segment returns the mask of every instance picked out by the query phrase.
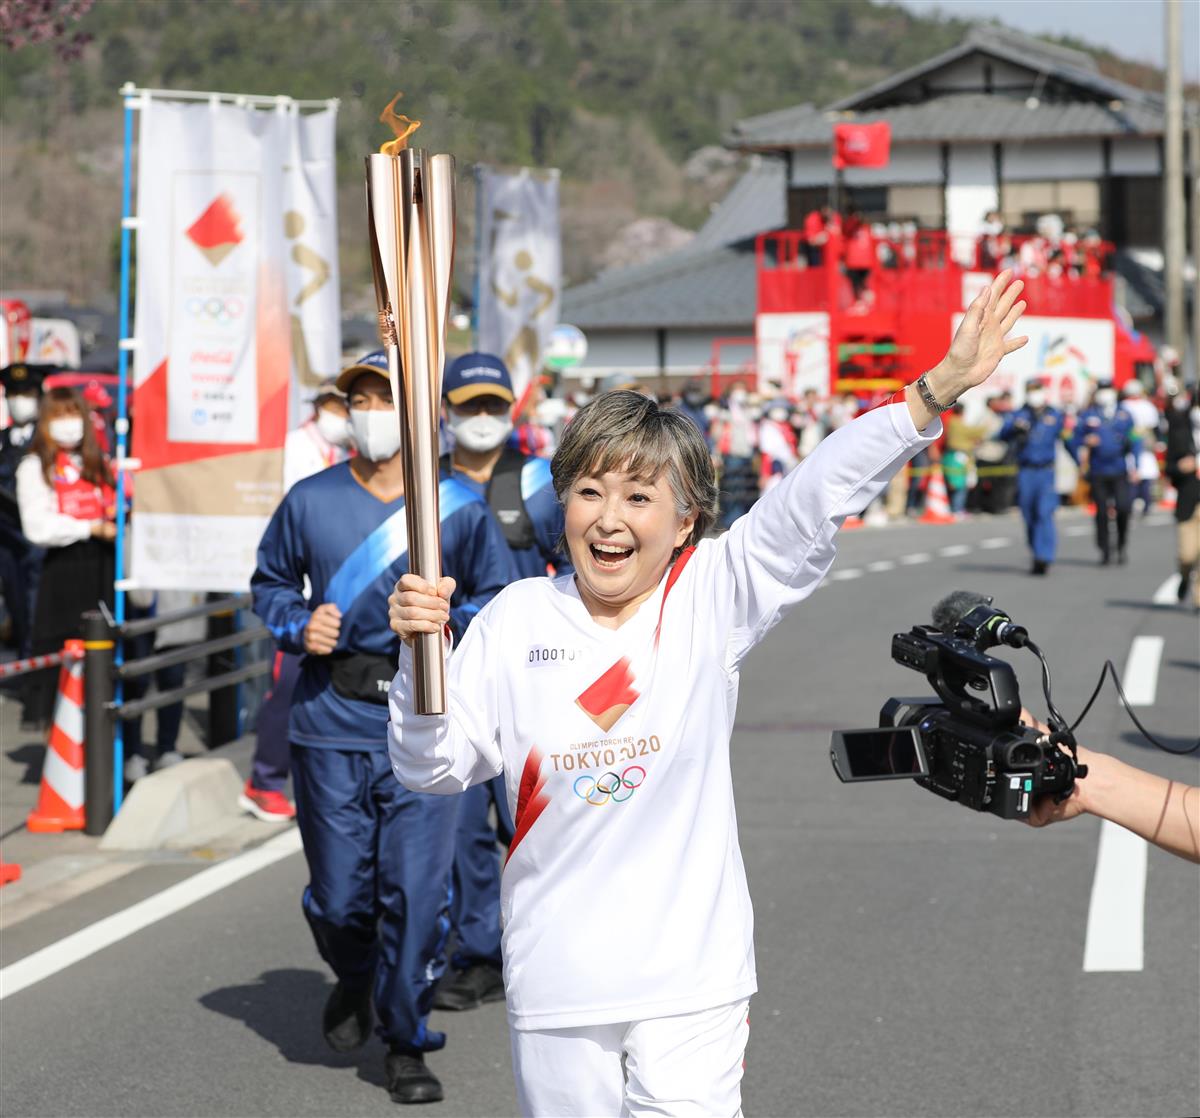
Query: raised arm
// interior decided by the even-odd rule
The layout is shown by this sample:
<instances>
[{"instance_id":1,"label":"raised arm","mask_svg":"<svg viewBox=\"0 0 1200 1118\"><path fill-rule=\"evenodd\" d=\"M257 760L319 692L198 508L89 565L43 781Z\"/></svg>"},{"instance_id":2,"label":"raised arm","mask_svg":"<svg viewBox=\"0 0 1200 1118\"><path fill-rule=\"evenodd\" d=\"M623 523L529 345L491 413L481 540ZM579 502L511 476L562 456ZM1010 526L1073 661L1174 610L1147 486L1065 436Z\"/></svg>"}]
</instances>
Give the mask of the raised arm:
<instances>
[{"instance_id":1,"label":"raised arm","mask_svg":"<svg viewBox=\"0 0 1200 1118\"><path fill-rule=\"evenodd\" d=\"M760 500L718 543L722 556L715 584L715 610L729 610L731 667L774 625L788 608L812 593L827 572L835 555L834 535L847 515L857 513L884 491L890 479L919 449L932 443L940 433L940 423L916 387L909 386L888 405L858 418L831 434L778 486ZM924 378L937 403L948 405L965 391L986 381L1004 356L1025 344L1026 338L1006 339L1026 305L1018 299L1022 284L1005 271L972 302L945 358Z\"/></svg>"}]
</instances>

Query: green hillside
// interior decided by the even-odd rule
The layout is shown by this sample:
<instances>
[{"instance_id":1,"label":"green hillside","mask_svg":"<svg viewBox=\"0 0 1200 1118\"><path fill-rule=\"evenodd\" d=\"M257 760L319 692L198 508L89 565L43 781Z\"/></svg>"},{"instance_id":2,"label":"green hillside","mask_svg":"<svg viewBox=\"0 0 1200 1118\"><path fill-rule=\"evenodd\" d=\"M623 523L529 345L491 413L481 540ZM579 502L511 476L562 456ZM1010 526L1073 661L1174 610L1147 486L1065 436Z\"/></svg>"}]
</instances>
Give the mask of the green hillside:
<instances>
[{"instance_id":1,"label":"green hillside","mask_svg":"<svg viewBox=\"0 0 1200 1118\"><path fill-rule=\"evenodd\" d=\"M681 169L689 153L716 142L737 118L806 101L826 102L949 47L965 33L961 22L919 18L898 7L862 0L459 0L99 0L67 29L92 36L78 58L64 61L49 43L7 52L0 67L0 286L62 288L78 299L113 290L113 251L119 214L121 115L117 91L125 80L149 87L341 98L338 137L343 286L350 305L369 302L360 159L389 135L376 116L397 89L406 91L401 109L424 122L416 143L455 153L464 169L474 162L558 166L563 172L565 266L572 280L590 275L612 234L637 216L661 215L694 229L729 182L729 175L691 179ZM460 276L468 272L472 201L468 180L463 191Z\"/></svg>"}]
</instances>

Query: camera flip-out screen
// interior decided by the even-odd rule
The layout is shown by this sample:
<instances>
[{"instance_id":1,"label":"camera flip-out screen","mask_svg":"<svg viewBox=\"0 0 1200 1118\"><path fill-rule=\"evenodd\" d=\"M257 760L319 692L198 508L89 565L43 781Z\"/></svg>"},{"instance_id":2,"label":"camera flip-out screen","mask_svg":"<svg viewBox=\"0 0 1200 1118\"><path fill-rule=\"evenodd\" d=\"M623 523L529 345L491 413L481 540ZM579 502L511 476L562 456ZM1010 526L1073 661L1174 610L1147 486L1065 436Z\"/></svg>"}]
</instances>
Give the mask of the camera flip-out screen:
<instances>
[{"instance_id":1,"label":"camera flip-out screen","mask_svg":"<svg viewBox=\"0 0 1200 1118\"><path fill-rule=\"evenodd\" d=\"M837 776L844 782L911 778L929 774L928 763L918 729L914 726L899 727L881 727L833 732L830 756Z\"/></svg>"}]
</instances>

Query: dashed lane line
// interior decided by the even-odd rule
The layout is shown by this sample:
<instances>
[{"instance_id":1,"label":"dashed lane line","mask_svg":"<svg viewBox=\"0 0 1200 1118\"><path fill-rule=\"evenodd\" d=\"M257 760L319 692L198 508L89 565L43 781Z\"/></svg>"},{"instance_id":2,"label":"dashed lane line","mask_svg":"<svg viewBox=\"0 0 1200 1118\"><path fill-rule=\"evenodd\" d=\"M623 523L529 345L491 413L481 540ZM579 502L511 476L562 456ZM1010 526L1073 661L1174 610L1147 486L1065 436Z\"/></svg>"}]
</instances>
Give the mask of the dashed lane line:
<instances>
[{"instance_id":1,"label":"dashed lane line","mask_svg":"<svg viewBox=\"0 0 1200 1118\"><path fill-rule=\"evenodd\" d=\"M991 537L980 541L978 545L981 550L991 550L998 549L1009 546L1011 541L1005 537Z\"/></svg>"},{"instance_id":2,"label":"dashed lane line","mask_svg":"<svg viewBox=\"0 0 1200 1118\"><path fill-rule=\"evenodd\" d=\"M1097 860L1090 899L1083 962L1083 972L1135 972L1144 970L1145 889L1147 858L1147 844L1144 839L1105 819L1101 824Z\"/></svg>"},{"instance_id":3,"label":"dashed lane line","mask_svg":"<svg viewBox=\"0 0 1200 1118\"><path fill-rule=\"evenodd\" d=\"M972 549L970 545L964 544L954 544L945 546L938 549L938 555L947 558L965 555L970 553Z\"/></svg>"},{"instance_id":4,"label":"dashed lane line","mask_svg":"<svg viewBox=\"0 0 1200 1118\"><path fill-rule=\"evenodd\" d=\"M838 581L847 581L857 579L862 577L864 572L856 568L846 568L833 571L830 576L831 580Z\"/></svg>"},{"instance_id":5,"label":"dashed lane line","mask_svg":"<svg viewBox=\"0 0 1200 1118\"><path fill-rule=\"evenodd\" d=\"M1148 845L1144 839L1105 819L1101 824L1098 852L1089 907L1083 962L1084 972L1138 972L1144 969L1145 892ZM1122 679L1126 697L1131 705L1151 706L1156 698L1157 680L1165 642L1161 636L1144 635L1133 638ZM1165 604L1175 597L1179 576L1175 575L1165 581L1154 594L1154 604Z\"/></svg>"},{"instance_id":6,"label":"dashed lane line","mask_svg":"<svg viewBox=\"0 0 1200 1118\"><path fill-rule=\"evenodd\" d=\"M1131 705L1140 706L1153 705L1156 695L1158 673L1164 647L1164 638L1160 636L1139 636L1133 639L1122 680L1125 695Z\"/></svg>"},{"instance_id":7,"label":"dashed lane line","mask_svg":"<svg viewBox=\"0 0 1200 1118\"><path fill-rule=\"evenodd\" d=\"M896 561L884 559L867 564L866 570L871 573L883 573L895 569L896 565Z\"/></svg>"},{"instance_id":8,"label":"dashed lane line","mask_svg":"<svg viewBox=\"0 0 1200 1118\"><path fill-rule=\"evenodd\" d=\"M916 565L931 561L932 557L928 552L920 552L906 555L899 557L899 564L907 566Z\"/></svg>"},{"instance_id":9,"label":"dashed lane line","mask_svg":"<svg viewBox=\"0 0 1200 1118\"><path fill-rule=\"evenodd\" d=\"M0 970L0 1000L27 988L127 937L301 850L300 830L292 827L257 847L222 862L56 942Z\"/></svg>"},{"instance_id":10,"label":"dashed lane line","mask_svg":"<svg viewBox=\"0 0 1200 1118\"><path fill-rule=\"evenodd\" d=\"M1094 532L1095 528L1091 525L1072 525L1064 528L1064 535L1071 537L1076 537L1088 535Z\"/></svg>"},{"instance_id":11,"label":"dashed lane line","mask_svg":"<svg viewBox=\"0 0 1200 1118\"><path fill-rule=\"evenodd\" d=\"M1181 576L1177 573L1167 578L1154 594L1152 602L1156 605L1174 605L1178 599L1178 590Z\"/></svg>"}]
</instances>

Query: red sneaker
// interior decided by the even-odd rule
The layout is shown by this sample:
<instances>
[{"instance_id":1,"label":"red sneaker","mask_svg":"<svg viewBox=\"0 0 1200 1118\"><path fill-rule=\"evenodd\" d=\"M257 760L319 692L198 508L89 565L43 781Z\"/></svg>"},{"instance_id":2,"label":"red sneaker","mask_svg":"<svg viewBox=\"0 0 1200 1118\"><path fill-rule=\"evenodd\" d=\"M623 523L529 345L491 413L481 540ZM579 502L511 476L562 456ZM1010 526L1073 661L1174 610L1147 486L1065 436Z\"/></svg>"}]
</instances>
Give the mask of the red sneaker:
<instances>
[{"instance_id":1,"label":"red sneaker","mask_svg":"<svg viewBox=\"0 0 1200 1118\"><path fill-rule=\"evenodd\" d=\"M295 806L280 792L261 790L247 782L238 800L239 807L266 822L284 822L294 819L296 812Z\"/></svg>"}]
</instances>

